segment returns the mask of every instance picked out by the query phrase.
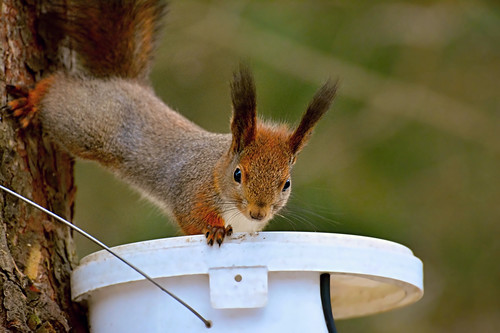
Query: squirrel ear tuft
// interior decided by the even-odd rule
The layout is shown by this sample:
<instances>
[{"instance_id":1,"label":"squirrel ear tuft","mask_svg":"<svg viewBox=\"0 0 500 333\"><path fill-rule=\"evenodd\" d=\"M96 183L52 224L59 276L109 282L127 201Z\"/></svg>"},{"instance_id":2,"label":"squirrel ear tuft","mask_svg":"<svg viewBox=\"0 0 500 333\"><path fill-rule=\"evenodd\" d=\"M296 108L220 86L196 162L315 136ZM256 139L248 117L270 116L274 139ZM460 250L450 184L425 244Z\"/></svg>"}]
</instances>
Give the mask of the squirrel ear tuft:
<instances>
[{"instance_id":1,"label":"squirrel ear tuft","mask_svg":"<svg viewBox=\"0 0 500 333\"><path fill-rule=\"evenodd\" d=\"M330 107L337 92L338 83L336 82L332 83L329 79L315 94L306 111L302 118L300 123L289 139L289 144L292 154L297 154L304 146L307 142L315 125Z\"/></svg>"},{"instance_id":2,"label":"squirrel ear tuft","mask_svg":"<svg viewBox=\"0 0 500 333\"><path fill-rule=\"evenodd\" d=\"M231 130L233 137L231 150L236 153L240 152L255 139L257 122L256 109L256 90L253 77L249 69L244 65L240 65L239 70L233 74L233 79L230 86L233 109L233 114L231 122Z\"/></svg>"}]
</instances>

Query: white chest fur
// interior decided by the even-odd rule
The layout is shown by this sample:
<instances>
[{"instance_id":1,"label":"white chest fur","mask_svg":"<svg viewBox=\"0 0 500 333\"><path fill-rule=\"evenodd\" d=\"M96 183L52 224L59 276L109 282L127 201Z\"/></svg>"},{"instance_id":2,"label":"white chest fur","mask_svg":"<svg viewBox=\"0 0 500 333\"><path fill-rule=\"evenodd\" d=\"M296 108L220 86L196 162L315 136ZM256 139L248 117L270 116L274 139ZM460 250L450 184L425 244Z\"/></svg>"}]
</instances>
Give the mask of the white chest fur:
<instances>
[{"instance_id":1,"label":"white chest fur","mask_svg":"<svg viewBox=\"0 0 500 333\"><path fill-rule=\"evenodd\" d=\"M267 223L263 221L252 220L248 218L244 215L236 208L228 212L224 212L222 215L227 227L227 225L231 225L233 229L233 232L251 232L249 233L260 231L265 227Z\"/></svg>"}]
</instances>

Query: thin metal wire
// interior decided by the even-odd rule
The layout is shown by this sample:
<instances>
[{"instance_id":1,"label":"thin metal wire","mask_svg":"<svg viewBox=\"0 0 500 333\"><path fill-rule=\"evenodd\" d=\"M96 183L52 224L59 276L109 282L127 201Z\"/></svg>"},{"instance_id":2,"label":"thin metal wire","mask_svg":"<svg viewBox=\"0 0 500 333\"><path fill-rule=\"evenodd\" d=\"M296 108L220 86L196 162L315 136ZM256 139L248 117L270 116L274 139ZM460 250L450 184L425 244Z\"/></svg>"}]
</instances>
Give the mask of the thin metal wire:
<instances>
[{"instance_id":1,"label":"thin metal wire","mask_svg":"<svg viewBox=\"0 0 500 333\"><path fill-rule=\"evenodd\" d=\"M109 247L93 236L78 227L52 212L32 201L26 198L10 189L0 185L0 189L1 189L42 211L84 236L104 249L111 254L134 270L161 290L173 298L190 311L204 323L207 328L212 327L212 322L206 319L194 309L177 296L166 289L140 269L116 253Z\"/></svg>"}]
</instances>

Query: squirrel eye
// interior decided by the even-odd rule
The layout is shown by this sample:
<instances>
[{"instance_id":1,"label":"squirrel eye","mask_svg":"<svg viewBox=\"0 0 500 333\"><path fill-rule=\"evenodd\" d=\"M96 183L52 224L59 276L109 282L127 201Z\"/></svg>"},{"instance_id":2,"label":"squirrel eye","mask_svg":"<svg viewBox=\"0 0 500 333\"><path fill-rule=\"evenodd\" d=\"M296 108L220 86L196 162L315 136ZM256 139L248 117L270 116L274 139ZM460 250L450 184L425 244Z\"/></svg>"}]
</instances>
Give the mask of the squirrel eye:
<instances>
[{"instance_id":1,"label":"squirrel eye","mask_svg":"<svg viewBox=\"0 0 500 333\"><path fill-rule=\"evenodd\" d=\"M234 172L234 179L237 183L241 183L241 172L240 168L236 168Z\"/></svg>"},{"instance_id":2,"label":"squirrel eye","mask_svg":"<svg viewBox=\"0 0 500 333\"><path fill-rule=\"evenodd\" d=\"M291 183L290 179L288 179L285 183L282 190L283 192L285 191L290 187Z\"/></svg>"}]
</instances>

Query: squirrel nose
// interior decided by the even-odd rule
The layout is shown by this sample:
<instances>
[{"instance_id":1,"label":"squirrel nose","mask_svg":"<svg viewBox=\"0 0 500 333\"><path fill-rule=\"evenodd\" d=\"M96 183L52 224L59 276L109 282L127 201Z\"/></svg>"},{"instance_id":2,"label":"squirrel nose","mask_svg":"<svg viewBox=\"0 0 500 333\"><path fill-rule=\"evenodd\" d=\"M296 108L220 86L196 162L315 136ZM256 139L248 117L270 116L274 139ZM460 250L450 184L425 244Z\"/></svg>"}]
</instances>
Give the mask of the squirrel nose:
<instances>
[{"instance_id":1,"label":"squirrel nose","mask_svg":"<svg viewBox=\"0 0 500 333\"><path fill-rule=\"evenodd\" d=\"M270 207L267 205L263 203L257 202L259 203L248 205L248 215L254 220L261 221L266 219L269 215L270 211Z\"/></svg>"},{"instance_id":2,"label":"squirrel nose","mask_svg":"<svg viewBox=\"0 0 500 333\"><path fill-rule=\"evenodd\" d=\"M268 206L264 205L251 205L248 209L248 216L249 214L252 219L259 221L265 220L269 215L269 211L270 209Z\"/></svg>"},{"instance_id":3,"label":"squirrel nose","mask_svg":"<svg viewBox=\"0 0 500 333\"><path fill-rule=\"evenodd\" d=\"M252 218L253 219L258 220L262 220L267 215L261 211L253 212L255 211L250 211L249 213Z\"/></svg>"}]
</instances>

